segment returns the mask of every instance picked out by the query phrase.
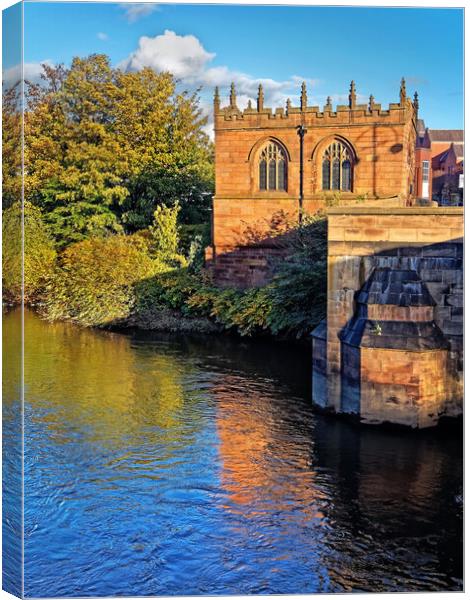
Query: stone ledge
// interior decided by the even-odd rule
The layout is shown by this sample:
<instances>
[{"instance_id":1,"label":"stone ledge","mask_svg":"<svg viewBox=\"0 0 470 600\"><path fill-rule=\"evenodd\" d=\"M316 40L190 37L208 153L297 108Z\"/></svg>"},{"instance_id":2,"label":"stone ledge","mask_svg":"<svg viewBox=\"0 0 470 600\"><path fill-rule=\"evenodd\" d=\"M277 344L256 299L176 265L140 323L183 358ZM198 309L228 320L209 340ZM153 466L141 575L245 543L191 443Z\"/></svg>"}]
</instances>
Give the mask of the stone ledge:
<instances>
[{"instance_id":1,"label":"stone ledge","mask_svg":"<svg viewBox=\"0 0 470 600\"><path fill-rule=\"evenodd\" d=\"M342 207L332 207L327 209L327 215L418 215L422 216L427 215L437 215L441 216L450 215L454 216L459 215L463 216L464 207L370 207L344 206Z\"/></svg>"},{"instance_id":2,"label":"stone ledge","mask_svg":"<svg viewBox=\"0 0 470 600\"><path fill-rule=\"evenodd\" d=\"M370 348L403 351L419 353L425 353L436 350L448 350L450 346L443 333L434 321L422 322L371 320L364 318L357 318L350 326L342 331L339 336L342 343L355 348Z\"/></svg>"},{"instance_id":3,"label":"stone ledge","mask_svg":"<svg viewBox=\"0 0 470 600\"><path fill-rule=\"evenodd\" d=\"M218 194L213 196L213 200L222 200L226 201L235 200L263 200L267 201L278 200L289 200L298 203L298 195L293 195L286 192L270 192L265 195L264 193L255 192L252 194ZM304 200L310 198L304 197Z\"/></svg>"}]
</instances>

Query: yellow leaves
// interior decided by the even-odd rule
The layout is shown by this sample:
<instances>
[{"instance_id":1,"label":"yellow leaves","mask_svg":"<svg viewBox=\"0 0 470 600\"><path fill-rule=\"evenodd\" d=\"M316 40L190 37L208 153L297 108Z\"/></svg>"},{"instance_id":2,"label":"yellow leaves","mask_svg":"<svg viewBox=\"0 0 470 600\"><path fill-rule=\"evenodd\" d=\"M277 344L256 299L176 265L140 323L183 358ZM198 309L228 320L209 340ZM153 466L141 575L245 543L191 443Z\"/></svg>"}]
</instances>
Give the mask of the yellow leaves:
<instances>
[{"instance_id":1,"label":"yellow leaves","mask_svg":"<svg viewBox=\"0 0 470 600\"><path fill-rule=\"evenodd\" d=\"M29 86L25 126L26 196L49 212L61 211L64 203L84 203L109 208L120 222L130 228L147 226L156 203L172 203L176 198L187 199L196 189L199 196L213 188L212 146L201 129L203 123L196 96L175 93L175 79L168 73L157 73L148 68L135 72L124 73L111 67L109 58L104 55L92 55L86 58L75 58L70 68L46 67L44 86ZM57 220L56 215L51 215L50 221Z\"/></svg>"},{"instance_id":2,"label":"yellow leaves","mask_svg":"<svg viewBox=\"0 0 470 600\"><path fill-rule=\"evenodd\" d=\"M144 241L133 236L116 235L105 238L92 238L69 246L62 254L59 268L50 286L47 303L47 310L51 318L67 318L78 321L86 325L101 325L128 317L134 301L133 290L134 284L151 276L158 271L159 265L148 256Z\"/></svg>"},{"instance_id":3,"label":"yellow leaves","mask_svg":"<svg viewBox=\"0 0 470 600\"><path fill-rule=\"evenodd\" d=\"M3 240L3 275L4 293L16 302L21 301L22 255L22 236L24 240L24 295L26 301L38 298L42 291L53 268L56 255L54 247L42 220L40 210L25 201L23 211L20 203L17 202L4 211L2 224ZM22 214L24 227L22 228Z\"/></svg>"}]
</instances>

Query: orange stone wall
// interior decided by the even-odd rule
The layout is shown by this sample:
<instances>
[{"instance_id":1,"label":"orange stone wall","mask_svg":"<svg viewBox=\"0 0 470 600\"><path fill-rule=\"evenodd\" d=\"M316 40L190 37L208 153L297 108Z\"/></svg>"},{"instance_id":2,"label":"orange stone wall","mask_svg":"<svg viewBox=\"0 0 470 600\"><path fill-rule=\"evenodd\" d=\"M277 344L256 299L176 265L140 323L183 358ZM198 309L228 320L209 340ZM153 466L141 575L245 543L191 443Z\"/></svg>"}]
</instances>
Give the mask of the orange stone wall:
<instances>
[{"instance_id":1,"label":"orange stone wall","mask_svg":"<svg viewBox=\"0 0 470 600\"><path fill-rule=\"evenodd\" d=\"M266 227L273 215L281 211L289 218L294 220L298 217L300 185L299 181L300 149L297 127L302 124L308 129L304 139L304 210L312 213L325 206L325 196L333 196L334 192L323 192L321 188L321 162L324 150L335 139L343 140L351 149L354 156L352 192L340 192L340 203L354 203L358 195L364 200L396 198L404 203L411 196L414 180L414 153L416 134L416 112L409 99L402 105L392 103L386 111L376 104L372 111L362 104L353 109L346 106L338 106L336 111L320 111L318 107L292 108L287 112L283 109L257 111L253 109L240 110L228 107L215 112L215 153L216 191L213 207L213 243L217 253L229 248L246 243L245 232L251 227ZM286 192L258 191L258 152L268 139L276 140L285 148L288 159L288 183Z\"/></svg>"},{"instance_id":2,"label":"orange stone wall","mask_svg":"<svg viewBox=\"0 0 470 600\"><path fill-rule=\"evenodd\" d=\"M340 333L355 313L355 294L364 284L374 268L408 269L416 271L434 299L433 319L449 342L449 353L445 363L443 352L432 352L428 354L404 353L404 359L419 366L394 371L394 353L386 350L367 350L373 368L367 385L386 383L389 390L398 386L403 390L401 411L404 411L406 391L410 384L406 377L417 369L427 376L419 378L420 402L426 404L426 397L433 406L408 404L409 414L403 417L403 422L417 418L417 426L425 426L428 413L455 415L462 412L463 384L463 248L463 208L412 207L391 209L364 207L329 208L328 215L328 289L327 312L326 355L327 402L324 406L341 413L342 363ZM364 388L360 393L367 403L378 402L374 409L365 407L369 414L374 410L376 419L386 420L387 407L384 403L382 414L376 410L380 402ZM429 384L430 380L435 382L434 393ZM441 386L445 384L445 397L441 393Z\"/></svg>"},{"instance_id":3,"label":"orange stone wall","mask_svg":"<svg viewBox=\"0 0 470 600\"><path fill-rule=\"evenodd\" d=\"M435 425L437 416L444 411L449 392L447 378L447 351L435 350L424 352L413 352L379 349L367 349L361 351L361 421L369 423L388 422L418 428L423 428Z\"/></svg>"}]
</instances>

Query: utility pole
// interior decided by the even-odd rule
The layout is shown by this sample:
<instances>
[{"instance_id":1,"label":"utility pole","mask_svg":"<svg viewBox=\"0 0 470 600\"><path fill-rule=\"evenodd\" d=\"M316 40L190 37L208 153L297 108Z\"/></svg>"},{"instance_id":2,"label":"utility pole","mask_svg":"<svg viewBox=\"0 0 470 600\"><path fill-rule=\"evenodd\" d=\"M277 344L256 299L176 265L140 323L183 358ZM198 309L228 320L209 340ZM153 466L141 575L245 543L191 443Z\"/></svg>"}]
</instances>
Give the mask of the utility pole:
<instances>
[{"instance_id":1,"label":"utility pole","mask_svg":"<svg viewBox=\"0 0 470 600\"><path fill-rule=\"evenodd\" d=\"M299 223L302 224L303 204L303 199L304 195L303 190L303 170L304 172L303 163L303 146L304 136L307 132L307 130L303 124L297 127L297 132L299 136L300 142L300 164L299 177L300 181L299 200Z\"/></svg>"}]
</instances>

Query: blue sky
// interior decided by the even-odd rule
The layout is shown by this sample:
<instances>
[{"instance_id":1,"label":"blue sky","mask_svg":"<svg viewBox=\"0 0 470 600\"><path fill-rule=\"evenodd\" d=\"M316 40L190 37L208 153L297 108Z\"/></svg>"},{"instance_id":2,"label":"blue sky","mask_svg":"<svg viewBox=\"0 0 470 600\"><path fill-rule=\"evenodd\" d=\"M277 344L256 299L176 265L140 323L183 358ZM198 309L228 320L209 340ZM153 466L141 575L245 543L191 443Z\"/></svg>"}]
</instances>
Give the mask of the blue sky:
<instances>
[{"instance_id":1,"label":"blue sky","mask_svg":"<svg viewBox=\"0 0 470 600\"><path fill-rule=\"evenodd\" d=\"M378 103L397 102L400 78L406 77L408 96L418 91L420 98L420 114L430 128L461 128L463 124L463 9L354 8L324 7L205 5L121 5L117 3L53 3L27 2L25 6L25 61L32 77L42 61L70 63L71 57L100 52L110 55L112 64L134 69L147 65L157 69L167 68L176 72L185 87L203 86L202 100L208 110L214 84L218 83L224 97L233 78L240 93L240 106L244 107L248 98L254 98L259 81L263 79L266 90L266 104L281 106L289 95L297 105L301 79L307 79L310 104L324 104L327 95L331 95L334 103L343 103L347 96L350 79L355 79L357 92L367 98L372 93Z\"/></svg>"}]
</instances>

